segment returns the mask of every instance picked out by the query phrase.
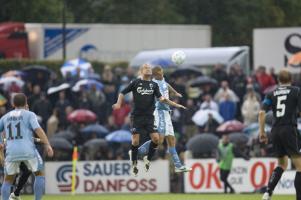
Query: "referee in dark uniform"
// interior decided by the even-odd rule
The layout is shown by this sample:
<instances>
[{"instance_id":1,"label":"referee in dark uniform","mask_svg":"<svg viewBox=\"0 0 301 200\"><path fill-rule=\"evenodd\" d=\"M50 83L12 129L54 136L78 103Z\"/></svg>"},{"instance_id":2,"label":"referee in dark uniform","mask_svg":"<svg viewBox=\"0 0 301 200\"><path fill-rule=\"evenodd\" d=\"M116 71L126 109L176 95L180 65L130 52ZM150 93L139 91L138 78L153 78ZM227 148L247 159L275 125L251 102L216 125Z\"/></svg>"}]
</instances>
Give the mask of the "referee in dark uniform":
<instances>
[{"instance_id":1,"label":"referee in dark uniform","mask_svg":"<svg viewBox=\"0 0 301 200\"><path fill-rule=\"evenodd\" d=\"M301 200L301 147L299 141L300 137L297 128L297 117L301 110L301 93L299 88L291 86L292 76L289 71L284 69L279 72L278 80L280 84L274 91L266 95L264 100L262 109L259 113L260 134L259 138L261 142L266 143L269 141L264 129L265 121L265 114L267 110L271 108L273 112L274 121L271 132L272 136L272 142L278 161L278 166L274 170L269 180L267 190L263 195L262 200L271 200L272 193L281 177L288 164L288 157L290 157L297 170L294 183L296 191L296 200Z\"/></svg>"},{"instance_id":2,"label":"referee in dark uniform","mask_svg":"<svg viewBox=\"0 0 301 200\"><path fill-rule=\"evenodd\" d=\"M161 102L166 103L169 105L185 109L185 107L181 105L171 101L163 97L160 92L159 87L152 79L152 70L151 65L145 64L140 67L140 73L141 77L134 80L119 94L118 98L117 103L113 105L113 109L118 109L121 107L125 94L132 92L133 94L133 110L131 114L132 125L131 129L132 133L132 144L131 149L129 153L132 164L132 172L136 177L138 173L137 163L138 155L139 140L140 138L139 134L150 134L151 140L150 144L147 158L144 162L145 166L145 170L148 171L150 166L150 161L154 154L159 142L159 135L154 124L154 115L153 115L155 107L156 98Z\"/></svg>"}]
</instances>

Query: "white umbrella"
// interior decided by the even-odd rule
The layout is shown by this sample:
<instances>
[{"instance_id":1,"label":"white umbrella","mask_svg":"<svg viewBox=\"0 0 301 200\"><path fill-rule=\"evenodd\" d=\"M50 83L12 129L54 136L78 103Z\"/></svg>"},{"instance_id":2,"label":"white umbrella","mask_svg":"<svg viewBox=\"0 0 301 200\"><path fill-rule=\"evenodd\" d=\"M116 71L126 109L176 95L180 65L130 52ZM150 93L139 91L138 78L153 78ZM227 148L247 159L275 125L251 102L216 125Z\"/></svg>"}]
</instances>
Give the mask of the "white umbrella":
<instances>
[{"instance_id":1,"label":"white umbrella","mask_svg":"<svg viewBox=\"0 0 301 200\"><path fill-rule=\"evenodd\" d=\"M71 87L70 86L68 83L64 83L60 85L55 87L52 87L47 90L47 94L49 95L62 91L67 89Z\"/></svg>"},{"instance_id":2,"label":"white umbrella","mask_svg":"<svg viewBox=\"0 0 301 200\"><path fill-rule=\"evenodd\" d=\"M79 89L83 86L85 86L87 88L92 87L90 86L95 85L98 90L101 90L103 88L103 84L95 80L89 79L83 79L79 81L72 87L72 91L77 92L81 90Z\"/></svg>"},{"instance_id":3,"label":"white umbrella","mask_svg":"<svg viewBox=\"0 0 301 200\"><path fill-rule=\"evenodd\" d=\"M214 119L220 124L224 121L223 117L216 111L208 109L204 110L200 110L196 112L192 118L192 120L196 125L200 126L204 126L209 119L209 115L210 113L213 118Z\"/></svg>"},{"instance_id":4,"label":"white umbrella","mask_svg":"<svg viewBox=\"0 0 301 200\"><path fill-rule=\"evenodd\" d=\"M23 87L24 83L25 82L20 79L15 77L4 77L0 79L0 85L3 85L4 90L8 90L10 86L14 83L19 87Z\"/></svg>"}]
</instances>

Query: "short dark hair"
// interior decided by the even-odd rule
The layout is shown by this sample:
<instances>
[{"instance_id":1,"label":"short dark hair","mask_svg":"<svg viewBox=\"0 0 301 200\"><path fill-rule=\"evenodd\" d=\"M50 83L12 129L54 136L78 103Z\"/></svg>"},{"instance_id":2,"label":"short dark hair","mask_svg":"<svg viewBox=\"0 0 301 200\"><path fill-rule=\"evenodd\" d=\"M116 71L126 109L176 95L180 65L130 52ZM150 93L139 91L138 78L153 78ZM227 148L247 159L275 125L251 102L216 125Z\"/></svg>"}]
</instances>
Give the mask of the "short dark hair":
<instances>
[{"instance_id":1,"label":"short dark hair","mask_svg":"<svg viewBox=\"0 0 301 200\"><path fill-rule=\"evenodd\" d=\"M152 71L153 75L156 75L164 73L163 72L163 68L159 65L155 66L152 68Z\"/></svg>"},{"instance_id":2,"label":"short dark hair","mask_svg":"<svg viewBox=\"0 0 301 200\"><path fill-rule=\"evenodd\" d=\"M290 72L286 69L282 69L279 71L278 80L279 82L283 84L288 84L292 82L292 76Z\"/></svg>"},{"instance_id":3,"label":"short dark hair","mask_svg":"<svg viewBox=\"0 0 301 200\"><path fill-rule=\"evenodd\" d=\"M26 106L27 102L27 98L25 94L21 93L17 93L13 95L13 100L12 100L14 108L15 107L22 107Z\"/></svg>"}]
</instances>

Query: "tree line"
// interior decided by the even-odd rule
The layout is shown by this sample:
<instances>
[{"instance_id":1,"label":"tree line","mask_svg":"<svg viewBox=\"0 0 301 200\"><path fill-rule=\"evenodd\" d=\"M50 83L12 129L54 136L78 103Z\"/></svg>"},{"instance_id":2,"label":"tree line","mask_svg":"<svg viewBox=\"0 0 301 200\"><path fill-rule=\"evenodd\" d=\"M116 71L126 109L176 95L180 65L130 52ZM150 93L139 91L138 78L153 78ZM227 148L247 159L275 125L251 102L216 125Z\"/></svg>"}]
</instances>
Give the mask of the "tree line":
<instances>
[{"instance_id":1,"label":"tree line","mask_svg":"<svg viewBox=\"0 0 301 200\"><path fill-rule=\"evenodd\" d=\"M0 22L13 21L25 22L48 23L62 23L63 9L65 4L66 21L69 23L108 23L151 24L208 24L212 26L213 40L211 45L216 46L252 45L252 31L254 28L267 27L288 27L301 25L301 17L300 13L301 7L301 0L0 0Z\"/></svg>"}]
</instances>

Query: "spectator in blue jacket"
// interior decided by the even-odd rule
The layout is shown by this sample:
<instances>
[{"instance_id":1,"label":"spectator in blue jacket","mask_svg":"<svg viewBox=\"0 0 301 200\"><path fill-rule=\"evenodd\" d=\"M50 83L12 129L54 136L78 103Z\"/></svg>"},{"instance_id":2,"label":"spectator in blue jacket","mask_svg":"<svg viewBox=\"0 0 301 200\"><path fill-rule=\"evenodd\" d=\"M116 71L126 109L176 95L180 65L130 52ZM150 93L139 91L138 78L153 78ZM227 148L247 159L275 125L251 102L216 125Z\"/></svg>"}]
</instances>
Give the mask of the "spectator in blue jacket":
<instances>
[{"instance_id":1,"label":"spectator in blue jacket","mask_svg":"<svg viewBox=\"0 0 301 200\"><path fill-rule=\"evenodd\" d=\"M229 98L231 97L227 94L225 94L224 99L224 100L219 103L219 111L221 115L224 119L224 121L229 121L235 119L236 109L236 103Z\"/></svg>"}]
</instances>

